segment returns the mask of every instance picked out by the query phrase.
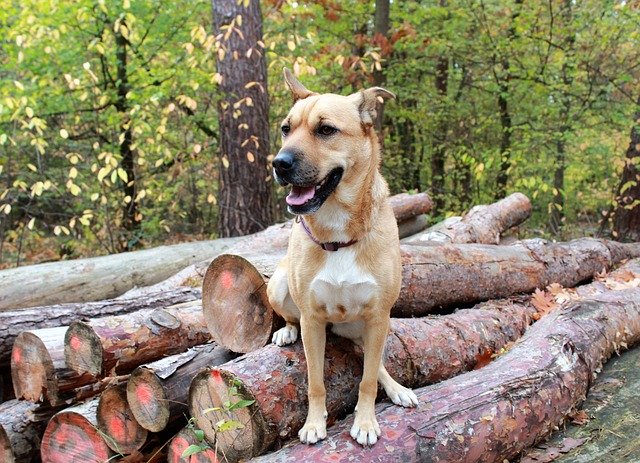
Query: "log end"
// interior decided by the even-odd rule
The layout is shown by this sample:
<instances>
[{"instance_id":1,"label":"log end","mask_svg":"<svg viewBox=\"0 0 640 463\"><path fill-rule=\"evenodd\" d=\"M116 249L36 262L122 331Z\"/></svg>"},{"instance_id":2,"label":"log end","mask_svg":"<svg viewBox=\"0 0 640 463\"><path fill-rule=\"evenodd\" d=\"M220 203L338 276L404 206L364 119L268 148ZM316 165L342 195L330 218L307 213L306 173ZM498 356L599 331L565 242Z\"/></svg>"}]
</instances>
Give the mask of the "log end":
<instances>
[{"instance_id":1,"label":"log end","mask_svg":"<svg viewBox=\"0 0 640 463\"><path fill-rule=\"evenodd\" d=\"M127 401L126 390L124 385L117 386L108 388L101 394L96 413L96 417L99 429L109 437L105 439L108 446L113 450L122 454L130 454L141 448L146 440L148 432L135 419Z\"/></svg>"},{"instance_id":2,"label":"log end","mask_svg":"<svg viewBox=\"0 0 640 463\"><path fill-rule=\"evenodd\" d=\"M266 426L258 409L255 404L245 407L229 410L228 403L234 404L241 400L256 400L244 387L240 380L228 371L211 368L200 372L192 381L189 394L189 409L191 416L195 419L197 427L203 431L208 442L215 443L215 447L222 454L231 461L246 459L259 454L268 446L265 440L265 432ZM228 429L218 432L222 423Z\"/></svg>"},{"instance_id":3,"label":"log end","mask_svg":"<svg viewBox=\"0 0 640 463\"><path fill-rule=\"evenodd\" d=\"M42 461L50 463L67 463L75 461L92 461L101 462L108 461L113 454L102 437L96 426L79 413L71 412L63 412L54 416L49 423L43 436L41 449Z\"/></svg>"},{"instance_id":4,"label":"log end","mask_svg":"<svg viewBox=\"0 0 640 463\"><path fill-rule=\"evenodd\" d=\"M202 297L203 310L208 329L216 343L238 353L247 353L262 347L269 342L274 326L274 314L267 297L265 279L249 261L237 255L224 254L215 258L208 268L204 278Z\"/></svg>"},{"instance_id":5,"label":"log end","mask_svg":"<svg viewBox=\"0 0 640 463\"><path fill-rule=\"evenodd\" d=\"M167 459L167 463L216 463L220 462L214 450L207 446L206 442L199 441L191 428L185 428L178 433L171 441L169 445ZM190 456L182 457L186 449L192 445L198 445L204 448L200 451Z\"/></svg>"},{"instance_id":6,"label":"log end","mask_svg":"<svg viewBox=\"0 0 640 463\"><path fill-rule=\"evenodd\" d=\"M88 323L77 321L71 323L65 335L64 347L65 359L67 367L75 371L79 374L88 373L94 376L100 376L103 372L103 350L100 339L93 329Z\"/></svg>"},{"instance_id":7,"label":"log end","mask_svg":"<svg viewBox=\"0 0 640 463\"><path fill-rule=\"evenodd\" d=\"M14 342L11 357L11 372L13 385L16 398L27 400L31 402L41 402L46 399L50 400L58 395L58 388L53 361L43 341L36 335L30 332L21 332Z\"/></svg>"},{"instance_id":8,"label":"log end","mask_svg":"<svg viewBox=\"0 0 640 463\"><path fill-rule=\"evenodd\" d=\"M132 373L127 384L127 401L136 420L142 427L152 432L159 432L167 426L170 418L170 409L165 390L161 382L153 371L142 366L137 368Z\"/></svg>"}]
</instances>

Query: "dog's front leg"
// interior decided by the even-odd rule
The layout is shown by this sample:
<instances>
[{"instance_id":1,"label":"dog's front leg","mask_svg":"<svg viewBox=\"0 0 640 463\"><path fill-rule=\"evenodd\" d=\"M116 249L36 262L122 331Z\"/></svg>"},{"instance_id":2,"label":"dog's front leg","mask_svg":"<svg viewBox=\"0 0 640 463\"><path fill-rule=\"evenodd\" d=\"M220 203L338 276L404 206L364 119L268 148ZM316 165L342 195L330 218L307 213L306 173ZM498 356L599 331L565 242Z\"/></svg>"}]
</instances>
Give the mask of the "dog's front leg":
<instances>
[{"instance_id":1,"label":"dog's front leg","mask_svg":"<svg viewBox=\"0 0 640 463\"><path fill-rule=\"evenodd\" d=\"M365 321L365 327L363 335L364 347L364 362L363 375L359 390L359 394L355 418L350 434L360 445L372 445L376 443L381 431L375 416L375 401L377 394L377 385L378 373L382 360L383 349L389 328L389 318L382 316L374 316Z\"/></svg>"},{"instance_id":2,"label":"dog's front leg","mask_svg":"<svg viewBox=\"0 0 640 463\"><path fill-rule=\"evenodd\" d=\"M308 371L308 398L309 408L307 418L303 427L299 432L300 442L312 444L326 437L326 392L324 382L324 358L326 338L326 322L320 318L303 314L300 321L302 339L304 348Z\"/></svg>"}]
</instances>

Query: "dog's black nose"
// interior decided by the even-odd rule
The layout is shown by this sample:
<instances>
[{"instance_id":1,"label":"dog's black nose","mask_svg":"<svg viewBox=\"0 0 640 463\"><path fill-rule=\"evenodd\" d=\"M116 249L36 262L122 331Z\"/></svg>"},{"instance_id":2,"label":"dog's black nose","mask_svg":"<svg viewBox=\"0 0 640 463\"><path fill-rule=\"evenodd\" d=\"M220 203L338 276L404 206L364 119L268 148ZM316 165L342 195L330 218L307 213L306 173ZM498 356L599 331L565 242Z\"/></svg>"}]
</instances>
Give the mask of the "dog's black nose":
<instances>
[{"instance_id":1,"label":"dog's black nose","mask_svg":"<svg viewBox=\"0 0 640 463\"><path fill-rule=\"evenodd\" d=\"M294 154L288 151L280 151L276 157L273 160L272 164L277 173L283 173L291 170L294 166L295 158Z\"/></svg>"}]
</instances>

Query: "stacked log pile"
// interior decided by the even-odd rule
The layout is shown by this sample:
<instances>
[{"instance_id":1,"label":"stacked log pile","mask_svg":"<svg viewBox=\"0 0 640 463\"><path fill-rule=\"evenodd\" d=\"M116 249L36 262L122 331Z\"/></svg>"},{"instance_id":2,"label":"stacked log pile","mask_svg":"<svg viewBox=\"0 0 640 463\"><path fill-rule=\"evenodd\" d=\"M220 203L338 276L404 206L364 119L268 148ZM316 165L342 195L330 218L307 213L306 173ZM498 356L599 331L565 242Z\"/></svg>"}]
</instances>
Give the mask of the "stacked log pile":
<instances>
[{"instance_id":1,"label":"stacked log pile","mask_svg":"<svg viewBox=\"0 0 640 463\"><path fill-rule=\"evenodd\" d=\"M13 309L0 313L0 321L10 328L0 333L0 369L9 363L16 398L0 405L0 461L67 461L237 461L258 456L294 439L306 415L306 365L301 342L281 349L267 343L281 322L265 298L266 283L286 251L291 222L270 227L256 235L214 245L214 255L224 247L224 254L197 263L152 286L133 289L118 298L99 301L78 300L44 307ZM543 425L532 430L531 439L537 439L558 423L586 392L586 386L569 394L555 394L576 379L586 378L614 350L636 341L635 290L627 288L640 276L640 262L632 261L613 274L602 274L623 261L640 256L640 244L624 244L587 238L565 243L525 240L506 246L496 246L502 233L526 219L532 209L527 198L517 193L495 204L473 208L466 216L414 235L426 227L425 214L433 207L427 194L393 196L392 204L402 237L412 234L403 245L403 289L394 310L384 361L391 375L416 390L423 401L417 410L409 411L380 404L380 425L399 430L382 435L387 445L378 445L373 451L389 453L391 460L419 461L415 448L438 448L433 461L500 461L532 442L519 435L520 423L538 410L537 393L550 398ZM330 444L301 449L295 443L265 457L269 461L311 460L307 455L338 457L333 448L353 444L343 434L343 419L354 410L363 354L347 340L332 337L327 344L325 370L329 424L336 423L329 437ZM451 433L457 422L474 423L474 432L501 448L483 460L468 436L462 436L464 447L473 451L459 460L447 452L460 452L460 437ZM500 402L511 396L519 380L531 386L522 397L523 417L508 417ZM564 295L562 307L541 319L525 334L530 324L547 313L554 297L539 291L549 285ZM585 347L583 338L573 338L572 325L584 323L583 336L604 336L605 340ZM530 375L535 359L540 359L540 389L534 389ZM457 394L474 405L457 410L446 394ZM513 436L497 435L504 424L513 424ZM601 313L610 307L614 314L609 322ZM558 372L558 365L569 368L572 373ZM610 339L614 329L623 334ZM406 437L419 428L419 436ZM576 290L563 290L584 283Z\"/></svg>"}]
</instances>

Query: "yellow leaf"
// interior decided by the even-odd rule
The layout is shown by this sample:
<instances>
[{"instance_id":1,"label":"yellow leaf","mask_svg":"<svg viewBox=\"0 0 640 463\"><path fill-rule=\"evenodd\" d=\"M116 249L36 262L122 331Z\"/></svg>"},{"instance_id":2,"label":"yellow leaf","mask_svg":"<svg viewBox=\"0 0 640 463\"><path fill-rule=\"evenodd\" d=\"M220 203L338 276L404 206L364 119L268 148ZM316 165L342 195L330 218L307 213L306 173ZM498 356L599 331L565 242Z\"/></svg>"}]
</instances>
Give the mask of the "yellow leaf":
<instances>
[{"instance_id":1,"label":"yellow leaf","mask_svg":"<svg viewBox=\"0 0 640 463\"><path fill-rule=\"evenodd\" d=\"M30 218L32 219L28 222L27 227L30 230L32 230L34 226L35 220L35 218Z\"/></svg>"},{"instance_id":2,"label":"yellow leaf","mask_svg":"<svg viewBox=\"0 0 640 463\"><path fill-rule=\"evenodd\" d=\"M92 202L93 201L96 201L99 197L100 196L99 193L93 193L90 198Z\"/></svg>"},{"instance_id":3,"label":"yellow leaf","mask_svg":"<svg viewBox=\"0 0 640 463\"><path fill-rule=\"evenodd\" d=\"M124 0L123 3L123 9L129 9L130 7L130 0Z\"/></svg>"},{"instance_id":4,"label":"yellow leaf","mask_svg":"<svg viewBox=\"0 0 640 463\"><path fill-rule=\"evenodd\" d=\"M217 201L214 195L210 193L207 198L207 201L208 203L216 205L217 203Z\"/></svg>"},{"instance_id":5,"label":"yellow leaf","mask_svg":"<svg viewBox=\"0 0 640 463\"><path fill-rule=\"evenodd\" d=\"M74 167L72 167L69 172L69 178L75 179L77 176L78 172L76 168Z\"/></svg>"},{"instance_id":6,"label":"yellow leaf","mask_svg":"<svg viewBox=\"0 0 640 463\"><path fill-rule=\"evenodd\" d=\"M14 85L19 89L22 90L24 90L24 86L18 81L14 81Z\"/></svg>"},{"instance_id":7,"label":"yellow leaf","mask_svg":"<svg viewBox=\"0 0 640 463\"><path fill-rule=\"evenodd\" d=\"M120 179L125 183L129 182L128 181L128 176L125 170L121 168L118 168L117 170L117 174Z\"/></svg>"},{"instance_id":8,"label":"yellow leaf","mask_svg":"<svg viewBox=\"0 0 640 463\"><path fill-rule=\"evenodd\" d=\"M193 148L194 153L198 154L199 153L200 153L202 148L200 144L195 144Z\"/></svg>"},{"instance_id":9,"label":"yellow leaf","mask_svg":"<svg viewBox=\"0 0 640 463\"><path fill-rule=\"evenodd\" d=\"M34 171L32 172L37 172L37 167L34 165L30 163L27 166L29 170Z\"/></svg>"},{"instance_id":10,"label":"yellow leaf","mask_svg":"<svg viewBox=\"0 0 640 463\"><path fill-rule=\"evenodd\" d=\"M229 168L229 162L227 158L226 157L222 157L222 163L225 169Z\"/></svg>"},{"instance_id":11,"label":"yellow leaf","mask_svg":"<svg viewBox=\"0 0 640 463\"><path fill-rule=\"evenodd\" d=\"M34 112L32 108L28 107L26 107L25 110L26 115L30 118L33 118L34 114Z\"/></svg>"},{"instance_id":12,"label":"yellow leaf","mask_svg":"<svg viewBox=\"0 0 640 463\"><path fill-rule=\"evenodd\" d=\"M9 215L11 211L12 207L10 204L5 204L4 207L4 213L7 215Z\"/></svg>"},{"instance_id":13,"label":"yellow leaf","mask_svg":"<svg viewBox=\"0 0 640 463\"><path fill-rule=\"evenodd\" d=\"M253 163L255 160L255 158L252 152L247 152L247 155L246 155L249 162Z\"/></svg>"},{"instance_id":14,"label":"yellow leaf","mask_svg":"<svg viewBox=\"0 0 640 463\"><path fill-rule=\"evenodd\" d=\"M295 42L291 40L290 39L287 43L287 47L288 47L290 51L294 51L296 47Z\"/></svg>"},{"instance_id":15,"label":"yellow leaf","mask_svg":"<svg viewBox=\"0 0 640 463\"><path fill-rule=\"evenodd\" d=\"M55 226L53 231L54 233L54 235L59 236L61 232L61 227L59 226Z\"/></svg>"},{"instance_id":16,"label":"yellow leaf","mask_svg":"<svg viewBox=\"0 0 640 463\"><path fill-rule=\"evenodd\" d=\"M102 182L111 171L111 167L107 166L105 166L100 169L97 176L99 182Z\"/></svg>"}]
</instances>

